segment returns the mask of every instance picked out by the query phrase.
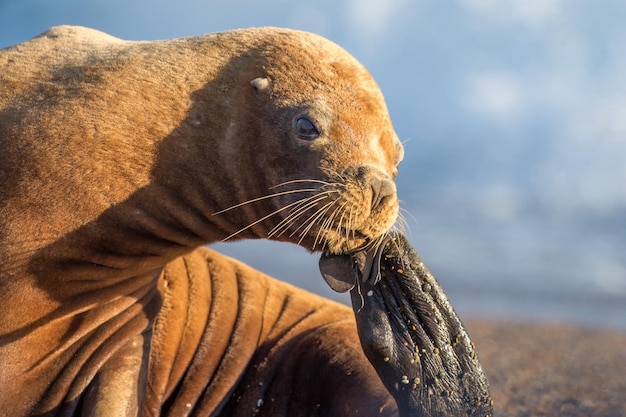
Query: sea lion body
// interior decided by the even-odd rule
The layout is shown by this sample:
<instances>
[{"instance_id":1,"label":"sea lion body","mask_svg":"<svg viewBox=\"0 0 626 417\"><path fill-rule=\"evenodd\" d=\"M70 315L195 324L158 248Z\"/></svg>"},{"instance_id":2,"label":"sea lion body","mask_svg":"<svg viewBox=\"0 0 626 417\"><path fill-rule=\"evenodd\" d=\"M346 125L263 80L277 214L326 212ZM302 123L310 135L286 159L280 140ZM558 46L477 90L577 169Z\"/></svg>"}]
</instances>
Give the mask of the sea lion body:
<instances>
[{"instance_id":1,"label":"sea lion body","mask_svg":"<svg viewBox=\"0 0 626 417\"><path fill-rule=\"evenodd\" d=\"M269 238L297 243L309 249L343 253L375 240L394 224L398 209L394 178L403 150L394 132L382 96L371 76L355 59L333 43L313 34L272 28L243 30L168 41L127 42L91 29L58 26L29 41L0 51L0 358L0 410L10 416L87 413L94 415L136 415L144 403L155 371L153 341L160 340L162 328L154 325L163 303L163 267L204 244L232 238Z\"/></svg>"}]
</instances>

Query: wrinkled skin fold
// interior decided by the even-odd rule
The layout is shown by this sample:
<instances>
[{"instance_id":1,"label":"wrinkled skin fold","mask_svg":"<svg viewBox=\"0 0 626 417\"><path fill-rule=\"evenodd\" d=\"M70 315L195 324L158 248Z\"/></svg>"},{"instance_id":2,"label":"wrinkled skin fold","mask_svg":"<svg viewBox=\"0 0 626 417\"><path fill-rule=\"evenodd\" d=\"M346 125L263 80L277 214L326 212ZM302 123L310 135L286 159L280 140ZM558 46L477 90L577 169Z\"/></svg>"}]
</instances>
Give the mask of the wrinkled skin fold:
<instances>
[{"instance_id":1,"label":"wrinkled skin fold","mask_svg":"<svg viewBox=\"0 0 626 417\"><path fill-rule=\"evenodd\" d=\"M479 361L474 345L440 285L404 236L390 233L379 249L350 255L336 256L321 255L320 270L333 289L349 290L362 348L388 390L395 399L402 417L415 416L435 417L442 416L493 416L493 405L487 379Z\"/></svg>"}]
</instances>

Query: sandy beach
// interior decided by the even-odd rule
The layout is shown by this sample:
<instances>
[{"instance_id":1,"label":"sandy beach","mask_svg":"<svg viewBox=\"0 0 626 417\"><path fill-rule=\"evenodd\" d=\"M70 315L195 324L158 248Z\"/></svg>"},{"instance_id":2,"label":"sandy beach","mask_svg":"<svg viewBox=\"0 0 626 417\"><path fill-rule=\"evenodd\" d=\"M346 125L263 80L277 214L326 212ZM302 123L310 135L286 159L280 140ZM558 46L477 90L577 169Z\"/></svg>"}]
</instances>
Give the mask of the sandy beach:
<instances>
[{"instance_id":1,"label":"sandy beach","mask_svg":"<svg viewBox=\"0 0 626 417\"><path fill-rule=\"evenodd\" d=\"M556 416L571 417L626 417L626 333L564 325L530 324L481 320L467 320L466 324L472 338L476 344L482 362L489 379L494 400L496 417Z\"/></svg>"}]
</instances>

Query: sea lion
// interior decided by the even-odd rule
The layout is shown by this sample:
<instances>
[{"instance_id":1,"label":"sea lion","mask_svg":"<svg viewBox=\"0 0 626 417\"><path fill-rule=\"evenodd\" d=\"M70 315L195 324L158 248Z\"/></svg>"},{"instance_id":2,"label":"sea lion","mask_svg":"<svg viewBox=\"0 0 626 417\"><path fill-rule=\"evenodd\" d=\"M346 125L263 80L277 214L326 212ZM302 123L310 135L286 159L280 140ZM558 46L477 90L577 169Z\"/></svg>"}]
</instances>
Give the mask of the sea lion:
<instances>
[{"instance_id":1,"label":"sea lion","mask_svg":"<svg viewBox=\"0 0 626 417\"><path fill-rule=\"evenodd\" d=\"M202 245L227 239L264 238L293 242L312 250L341 254L372 244L395 223L398 207L394 179L403 152L379 89L367 70L343 49L318 35L276 28L247 29L167 41L128 42L91 29L65 26L54 28L29 41L0 51L0 352L0 410L10 416L60 414L135 415L149 402L156 369L148 364L160 361L152 346L165 330L153 324L162 310L164 288L163 267Z\"/></svg>"},{"instance_id":2,"label":"sea lion","mask_svg":"<svg viewBox=\"0 0 626 417\"><path fill-rule=\"evenodd\" d=\"M386 235L375 248L348 255L321 255L320 270L327 281L343 291L350 291L352 304L363 349L387 388L396 400L400 416L444 417L493 416L493 404L487 378L479 361L475 346L440 285L403 234L395 232Z\"/></svg>"}]
</instances>

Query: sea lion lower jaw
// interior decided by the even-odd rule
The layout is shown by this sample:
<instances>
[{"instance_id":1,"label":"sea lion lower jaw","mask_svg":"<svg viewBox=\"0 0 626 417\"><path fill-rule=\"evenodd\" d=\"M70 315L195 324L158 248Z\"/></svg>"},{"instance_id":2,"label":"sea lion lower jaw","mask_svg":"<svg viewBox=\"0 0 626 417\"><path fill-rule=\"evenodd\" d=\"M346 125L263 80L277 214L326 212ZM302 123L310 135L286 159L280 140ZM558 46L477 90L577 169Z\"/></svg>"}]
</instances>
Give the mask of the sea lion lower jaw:
<instances>
[{"instance_id":1,"label":"sea lion lower jaw","mask_svg":"<svg viewBox=\"0 0 626 417\"><path fill-rule=\"evenodd\" d=\"M486 376L482 369L473 343L442 289L422 260L402 235L390 233L380 245L358 259L354 256L324 257L320 260L320 270L333 289L350 290L352 304L363 350L392 396L396 399L401 416L445 417L493 416L493 405Z\"/></svg>"}]
</instances>

